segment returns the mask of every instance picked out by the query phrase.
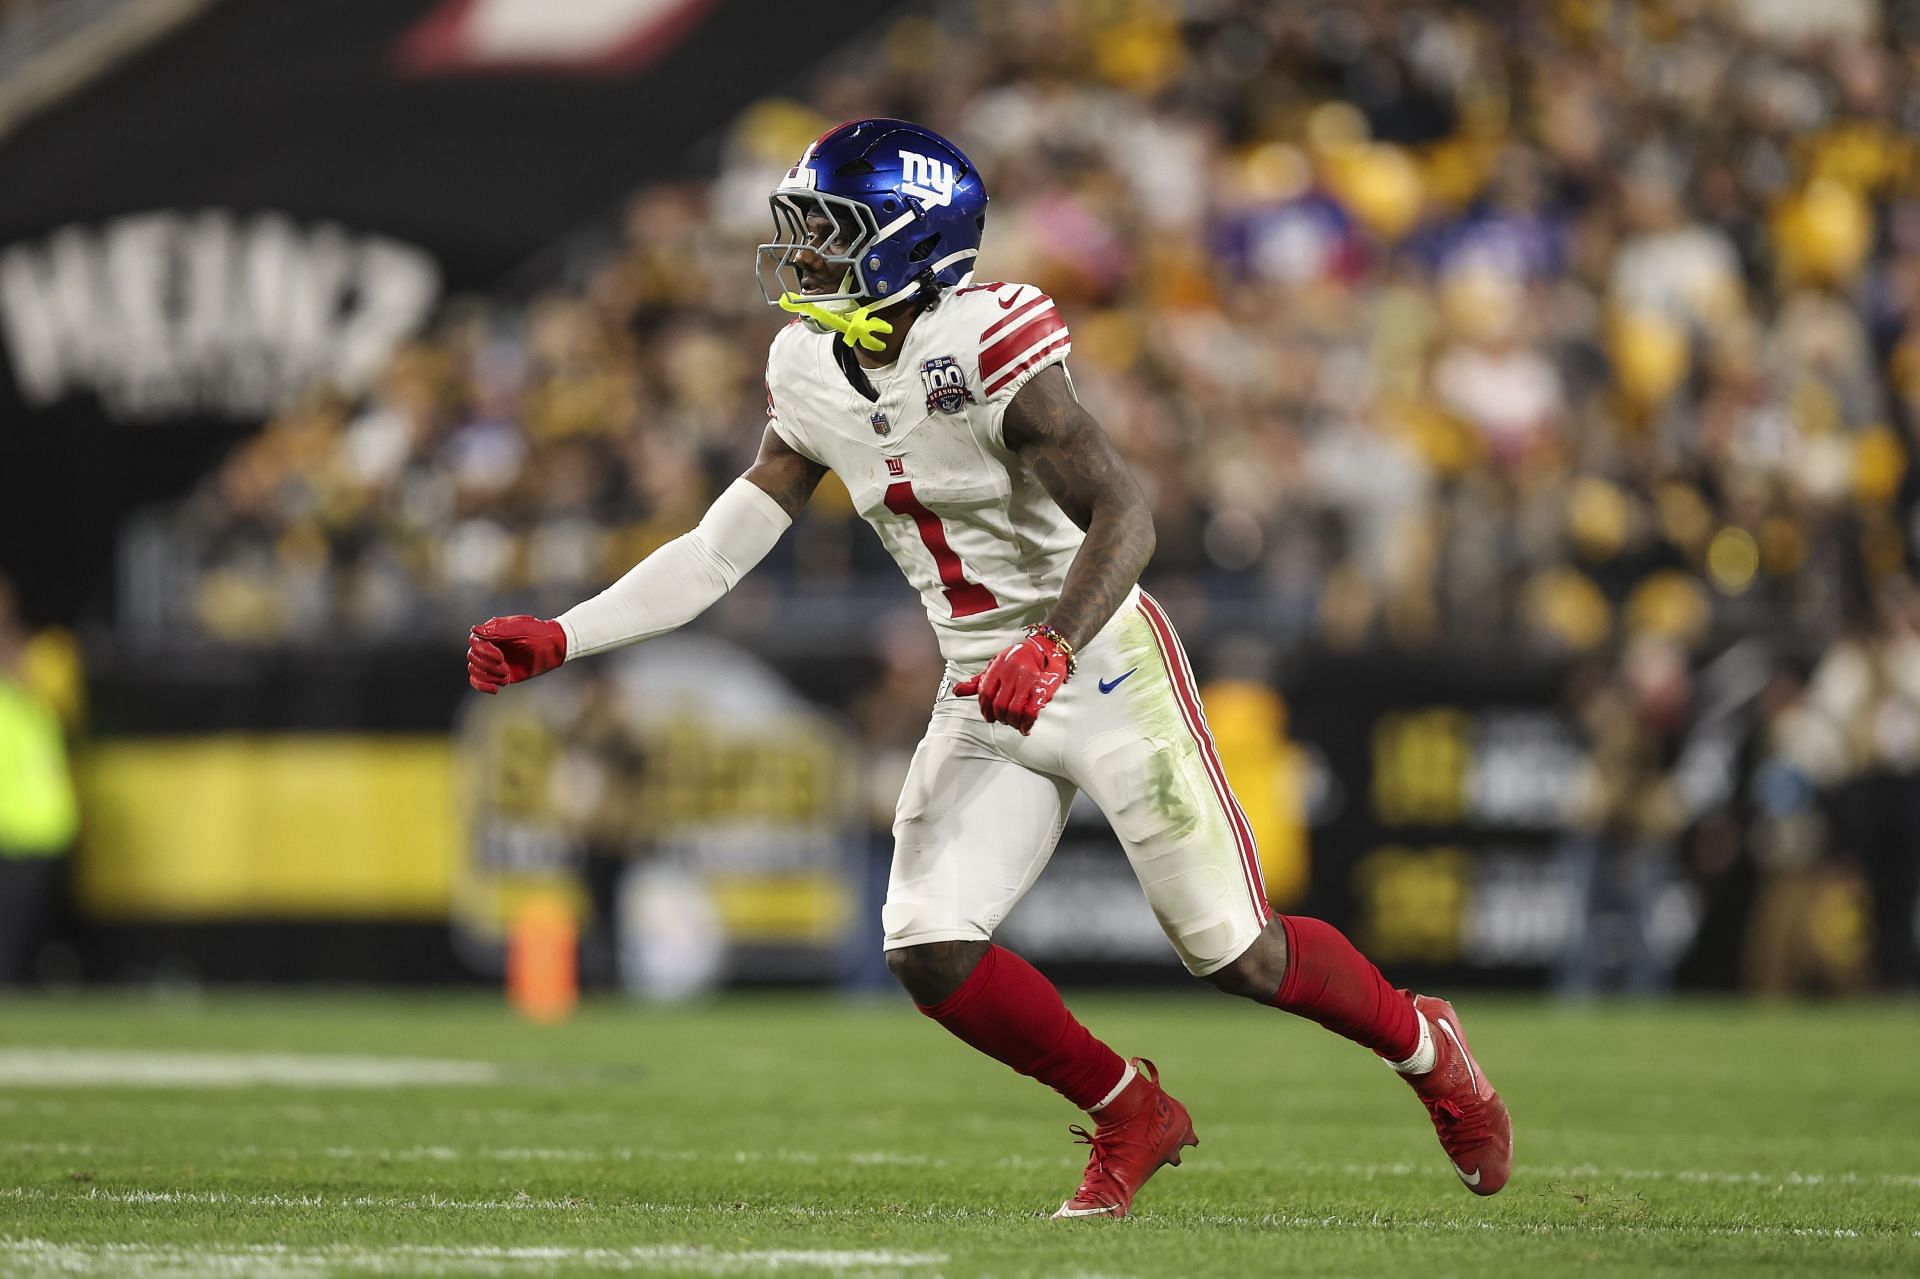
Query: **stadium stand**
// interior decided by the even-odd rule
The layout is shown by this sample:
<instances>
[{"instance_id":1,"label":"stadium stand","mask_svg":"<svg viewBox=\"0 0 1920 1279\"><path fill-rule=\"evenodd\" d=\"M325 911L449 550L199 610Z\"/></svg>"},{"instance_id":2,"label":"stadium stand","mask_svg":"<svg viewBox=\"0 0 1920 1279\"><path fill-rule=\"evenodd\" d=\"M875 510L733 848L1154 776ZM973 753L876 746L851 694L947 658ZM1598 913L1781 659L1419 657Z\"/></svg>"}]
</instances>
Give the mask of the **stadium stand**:
<instances>
[{"instance_id":1,"label":"stadium stand","mask_svg":"<svg viewBox=\"0 0 1920 1279\"><path fill-rule=\"evenodd\" d=\"M1920 234L1912 137L1920 114L1912 9L1869 6L1342 3L1005 6L909 17L879 37L881 75L824 71L805 105L770 98L736 120L710 181L642 186L626 211L624 244L527 303L472 298L400 354L364 400L316 386L230 456L185 506L136 535L165 541L186 626L236 645L295 643L302 633L393 638L449 629L492 611L557 612L684 528L752 454L762 402L760 353L774 326L748 270L770 181L807 140L838 119L877 112L923 120L962 139L996 192L981 275L1035 280L1058 296L1074 328L1076 384L1150 485L1161 541L1149 582L1175 583L1190 611L1294 649L1527 651L1583 662L1570 694L1593 757L1593 796L1573 825L1615 851L1677 856L1677 834L1728 803L1781 836L1759 856L1760 896L1793 901L1792 883L1833 841L1794 824L1822 819L1756 779L1790 775L1839 796L1834 819L1880 883L1881 971L1911 981L1913 774L1920 765L1920 608L1911 577L1916 497L1911 408L1920 392ZM879 591L893 572L831 487L753 585L790 611ZM1746 637L1767 642L1744 701L1762 718L1738 772L1708 785L1675 765L1685 734L1718 694L1689 668Z\"/></svg>"}]
</instances>

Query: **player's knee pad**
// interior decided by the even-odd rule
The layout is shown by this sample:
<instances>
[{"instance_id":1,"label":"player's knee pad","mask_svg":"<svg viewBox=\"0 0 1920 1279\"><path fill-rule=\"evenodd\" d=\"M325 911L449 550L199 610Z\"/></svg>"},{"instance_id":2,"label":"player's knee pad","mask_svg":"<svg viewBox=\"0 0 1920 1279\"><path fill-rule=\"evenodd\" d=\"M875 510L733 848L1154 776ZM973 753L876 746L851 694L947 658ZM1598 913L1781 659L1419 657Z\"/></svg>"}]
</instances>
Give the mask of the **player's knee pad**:
<instances>
[{"instance_id":1,"label":"player's knee pad","mask_svg":"<svg viewBox=\"0 0 1920 1279\"><path fill-rule=\"evenodd\" d=\"M958 902L932 902L916 895L902 895L891 892L882 908L883 946L889 951L943 941L989 941L993 931L981 921L970 918Z\"/></svg>"},{"instance_id":2,"label":"player's knee pad","mask_svg":"<svg viewBox=\"0 0 1920 1279\"><path fill-rule=\"evenodd\" d=\"M927 833L916 820L906 819L895 824L896 845L886 898L881 913L885 948L889 951L932 942L990 940L992 924L979 917L980 907L959 874L954 857L939 855L915 841L915 835Z\"/></svg>"},{"instance_id":3,"label":"player's knee pad","mask_svg":"<svg viewBox=\"0 0 1920 1279\"><path fill-rule=\"evenodd\" d=\"M1162 925L1186 969L1195 977L1210 977L1236 962L1258 934L1259 926L1244 909L1235 907L1230 896L1223 894L1214 898L1214 904L1197 917L1175 922L1161 917Z\"/></svg>"}]
</instances>

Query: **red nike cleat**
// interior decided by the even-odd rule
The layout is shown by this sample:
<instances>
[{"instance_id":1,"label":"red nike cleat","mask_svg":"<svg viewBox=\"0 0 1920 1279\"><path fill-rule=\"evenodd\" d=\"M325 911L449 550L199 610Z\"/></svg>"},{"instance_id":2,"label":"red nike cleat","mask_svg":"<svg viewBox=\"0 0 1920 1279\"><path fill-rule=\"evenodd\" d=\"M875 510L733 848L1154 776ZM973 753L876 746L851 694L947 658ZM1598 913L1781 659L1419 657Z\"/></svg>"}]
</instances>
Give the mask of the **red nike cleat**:
<instances>
[{"instance_id":1,"label":"red nike cleat","mask_svg":"<svg viewBox=\"0 0 1920 1279\"><path fill-rule=\"evenodd\" d=\"M1428 1110L1446 1154L1463 1183L1478 1196L1494 1195L1507 1183L1511 1167L1511 1121L1506 1107L1472 1056L1457 1014L1447 1001L1419 995L1411 996L1413 1005L1430 1025L1437 1061L1431 1072L1406 1078Z\"/></svg>"},{"instance_id":2,"label":"red nike cleat","mask_svg":"<svg viewBox=\"0 0 1920 1279\"><path fill-rule=\"evenodd\" d=\"M1187 1108L1160 1086L1156 1067L1149 1061L1135 1058L1132 1062L1138 1073L1122 1094L1097 1113L1097 1129L1091 1134L1076 1124L1071 1130L1092 1149L1082 1183L1072 1197L1053 1214L1055 1219L1094 1217L1120 1218L1127 1215L1136 1192L1162 1165L1180 1165L1182 1148L1199 1144Z\"/></svg>"}]
</instances>

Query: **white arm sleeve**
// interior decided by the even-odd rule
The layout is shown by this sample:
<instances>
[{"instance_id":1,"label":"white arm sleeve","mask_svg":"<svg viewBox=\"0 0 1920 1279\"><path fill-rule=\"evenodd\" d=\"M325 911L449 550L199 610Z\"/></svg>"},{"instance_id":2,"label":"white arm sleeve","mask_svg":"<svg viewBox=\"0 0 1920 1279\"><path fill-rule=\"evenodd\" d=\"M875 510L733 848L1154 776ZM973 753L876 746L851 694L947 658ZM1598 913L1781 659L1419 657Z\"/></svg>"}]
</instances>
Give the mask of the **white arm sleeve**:
<instances>
[{"instance_id":1,"label":"white arm sleeve","mask_svg":"<svg viewBox=\"0 0 1920 1279\"><path fill-rule=\"evenodd\" d=\"M657 549L600 594L567 610L557 620L566 635L568 660L660 635L686 624L719 599L771 550L792 519L770 495L742 476L717 498L695 529Z\"/></svg>"}]
</instances>

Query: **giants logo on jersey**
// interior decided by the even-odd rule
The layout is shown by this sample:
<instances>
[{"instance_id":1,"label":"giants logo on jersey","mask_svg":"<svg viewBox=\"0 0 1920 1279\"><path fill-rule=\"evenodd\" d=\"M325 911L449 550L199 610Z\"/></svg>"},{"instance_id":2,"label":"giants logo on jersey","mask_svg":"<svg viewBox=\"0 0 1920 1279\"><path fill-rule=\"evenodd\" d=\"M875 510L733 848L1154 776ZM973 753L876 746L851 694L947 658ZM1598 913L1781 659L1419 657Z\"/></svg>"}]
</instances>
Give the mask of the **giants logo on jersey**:
<instances>
[{"instance_id":1,"label":"giants logo on jersey","mask_svg":"<svg viewBox=\"0 0 1920 1279\"><path fill-rule=\"evenodd\" d=\"M964 371L954 356L941 356L924 361L921 371L929 413L938 411L950 414L960 412L966 405L976 402L967 385Z\"/></svg>"},{"instance_id":2,"label":"giants logo on jersey","mask_svg":"<svg viewBox=\"0 0 1920 1279\"><path fill-rule=\"evenodd\" d=\"M944 207L951 203L957 178L954 166L927 156L903 150L900 154L903 167L902 193L930 205Z\"/></svg>"}]
</instances>

